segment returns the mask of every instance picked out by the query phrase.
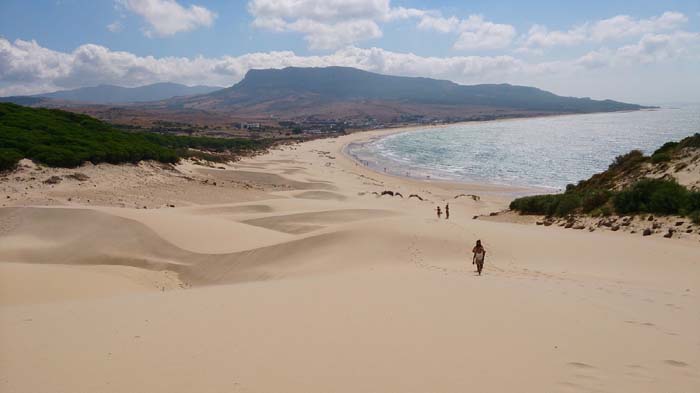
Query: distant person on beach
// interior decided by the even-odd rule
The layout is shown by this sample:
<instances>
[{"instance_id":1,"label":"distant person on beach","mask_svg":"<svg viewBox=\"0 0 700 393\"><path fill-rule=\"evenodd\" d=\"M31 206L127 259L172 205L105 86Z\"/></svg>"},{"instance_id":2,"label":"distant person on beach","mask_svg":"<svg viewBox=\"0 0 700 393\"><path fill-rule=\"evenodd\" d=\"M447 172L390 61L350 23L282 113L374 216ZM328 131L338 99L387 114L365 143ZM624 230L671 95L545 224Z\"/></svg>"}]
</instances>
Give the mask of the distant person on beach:
<instances>
[{"instance_id":1,"label":"distant person on beach","mask_svg":"<svg viewBox=\"0 0 700 393\"><path fill-rule=\"evenodd\" d=\"M450 215L449 208L449 204L446 204L445 208L445 212L446 220L448 220Z\"/></svg>"},{"instance_id":2,"label":"distant person on beach","mask_svg":"<svg viewBox=\"0 0 700 393\"><path fill-rule=\"evenodd\" d=\"M482 245L480 240L477 240L475 246L472 251L474 255L473 256L473 264L476 265L478 273L480 276L483 268L486 251Z\"/></svg>"},{"instance_id":3,"label":"distant person on beach","mask_svg":"<svg viewBox=\"0 0 700 393\"><path fill-rule=\"evenodd\" d=\"M440 206L438 206L436 210L438 219L440 219L442 215L442 212Z\"/></svg>"}]
</instances>

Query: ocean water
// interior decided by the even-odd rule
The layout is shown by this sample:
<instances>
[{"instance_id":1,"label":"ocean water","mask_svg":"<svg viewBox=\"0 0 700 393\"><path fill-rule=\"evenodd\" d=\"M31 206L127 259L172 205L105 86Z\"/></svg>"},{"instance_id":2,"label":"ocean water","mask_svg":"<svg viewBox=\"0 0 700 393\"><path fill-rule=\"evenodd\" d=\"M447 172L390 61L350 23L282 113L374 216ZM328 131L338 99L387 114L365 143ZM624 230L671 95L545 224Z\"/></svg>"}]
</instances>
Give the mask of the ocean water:
<instances>
[{"instance_id":1,"label":"ocean water","mask_svg":"<svg viewBox=\"0 0 700 393\"><path fill-rule=\"evenodd\" d=\"M666 142L677 140L700 132L700 105L685 105L642 111L575 115L457 124L396 134L362 143L348 145L346 152L375 169L396 175L476 183L485 183L560 190L570 183L576 183L606 169L616 156L637 149L649 154Z\"/></svg>"}]
</instances>

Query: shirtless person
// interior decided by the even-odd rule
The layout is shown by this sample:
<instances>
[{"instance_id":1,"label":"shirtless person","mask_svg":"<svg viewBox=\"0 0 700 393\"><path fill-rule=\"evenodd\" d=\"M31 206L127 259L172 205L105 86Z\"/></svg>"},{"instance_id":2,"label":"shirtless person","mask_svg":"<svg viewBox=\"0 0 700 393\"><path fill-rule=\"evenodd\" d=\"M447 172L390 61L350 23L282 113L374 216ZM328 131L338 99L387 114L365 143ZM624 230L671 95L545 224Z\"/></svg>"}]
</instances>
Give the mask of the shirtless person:
<instances>
[{"instance_id":1,"label":"shirtless person","mask_svg":"<svg viewBox=\"0 0 700 393\"><path fill-rule=\"evenodd\" d=\"M473 264L476 264L478 274L480 275L483 268L486 251L482 245L480 240L477 240L475 246L472 251L474 255L473 258Z\"/></svg>"}]
</instances>

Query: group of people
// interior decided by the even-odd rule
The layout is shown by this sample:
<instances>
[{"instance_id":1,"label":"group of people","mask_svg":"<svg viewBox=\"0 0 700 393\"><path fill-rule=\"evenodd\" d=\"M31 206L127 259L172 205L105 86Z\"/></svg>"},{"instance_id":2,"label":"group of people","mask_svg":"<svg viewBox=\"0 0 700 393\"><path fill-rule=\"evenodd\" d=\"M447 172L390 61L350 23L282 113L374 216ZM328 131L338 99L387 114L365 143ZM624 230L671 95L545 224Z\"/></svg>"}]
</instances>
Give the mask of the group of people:
<instances>
[{"instance_id":1,"label":"group of people","mask_svg":"<svg viewBox=\"0 0 700 393\"><path fill-rule=\"evenodd\" d=\"M450 213L449 208L449 204L446 204L445 207L444 211L445 215L445 219L449 219ZM440 219L442 216L443 212L440 206L439 207L438 205L436 210L438 219Z\"/></svg>"},{"instance_id":2,"label":"group of people","mask_svg":"<svg viewBox=\"0 0 700 393\"><path fill-rule=\"evenodd\" d=\"M476 266L478 274L480 275L483 269L486 252L481 242L481 240L477 240L475 245L472 250L473 255L472 264ZM450 204L446 204L444 209L445 219L449 219L450 214L449 205ZM443 211L440 206L437 206L436 211L438 219L442 218Z\"/></svg>"}]
</instances>

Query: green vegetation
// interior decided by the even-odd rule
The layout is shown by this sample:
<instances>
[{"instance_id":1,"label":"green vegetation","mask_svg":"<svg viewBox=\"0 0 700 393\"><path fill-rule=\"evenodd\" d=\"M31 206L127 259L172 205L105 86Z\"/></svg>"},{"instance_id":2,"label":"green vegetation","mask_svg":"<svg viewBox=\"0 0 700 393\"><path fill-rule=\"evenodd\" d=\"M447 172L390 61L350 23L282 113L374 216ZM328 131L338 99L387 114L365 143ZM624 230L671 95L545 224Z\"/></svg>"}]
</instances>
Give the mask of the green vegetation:
<instances>
[{"instance_id":1,"label":"green vegetation","mask_svg":"<svg viewBox=\"0 0 700 393\"><path fill-rule=\"evenodd\" d=\"M638 150L617 157L607 170L575 185L569 185L563 194L543 195L530 196L516 199L510 203L510 208L523 214L534 214L552 216L563 216L575 213L582 213L595 215L626 214L649 213L687 215L696 223L700 223L700 192L690 190L672 180L660 179L642 179L620 191L615 190L617 182L636 178L643 163L662 164L676 158L685 148L700 148L700 133L677 142L666 143L649 157L645 156Z\"/></svg>"},{"instance_id":2,"label":"green vegetation","mask_svg":"<svg viewBox=\"0 0 700 393\"><path fill-rule=\"evenodd\" d=\"M612 200L616 211L622 214L639 213L682 214L688 213L696 210L700 210L700 206L693 202L695 200L700 200L700 193L690 191L685 188L674 181L655 179L643 179L627 189L617 193Z\"/></svg>"},{"instance_id":3,"label":"green vegetation","mask_svg":"<svg viewBox=\"0 0 700 393\"><path fill-rule=\"evenodd\" d=\"M0 171L11 170L15 168L19 160L22 159L22 155L17 150L4 148L0 148Z\"/></svg>"},{"instance_id":4,"label":"green vegetation","mask_svg":"<svg viewBox=\"0 0 700 393\"><path fill-rule=\"evenodd\" d=\"M700 225L700 210L695 210L697 211L694 211L689 214L689 217L694 224Z\"/></svg>"},{"instance_id":5,"label":"green vegetation","mask_svg":"<svg viewBox=\"0 0 700 393\"><path fill-rule=\"evenodd\" d=\"M270 146L273 141L265 140L233 139L178 136L120 131L107 124L89 116L58 110L30 108L8 103L0 103L0 170L13 169L21 158L28 158L48 166L65 167L75 167L85 162L99 163L103 162L115 164L126 163L134 163L144 160L154 160L165 163L176 163L180 158L194 156L215 160L217 156L199 151L237 155L262 150Z\"/></svg>"}]
</instances>

